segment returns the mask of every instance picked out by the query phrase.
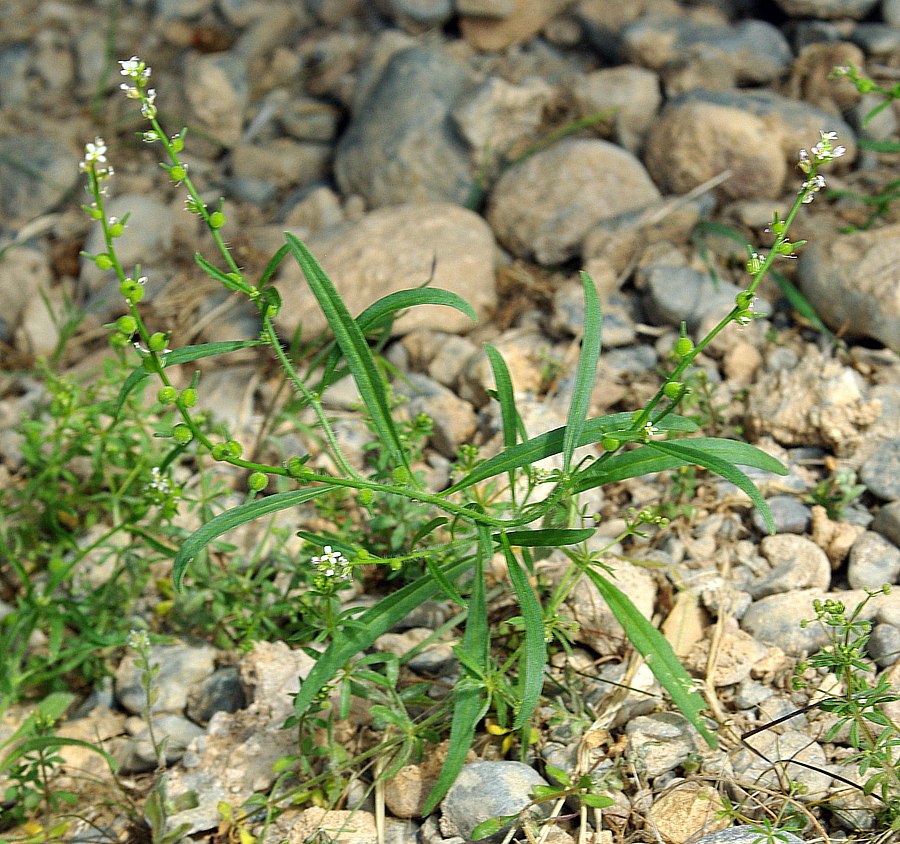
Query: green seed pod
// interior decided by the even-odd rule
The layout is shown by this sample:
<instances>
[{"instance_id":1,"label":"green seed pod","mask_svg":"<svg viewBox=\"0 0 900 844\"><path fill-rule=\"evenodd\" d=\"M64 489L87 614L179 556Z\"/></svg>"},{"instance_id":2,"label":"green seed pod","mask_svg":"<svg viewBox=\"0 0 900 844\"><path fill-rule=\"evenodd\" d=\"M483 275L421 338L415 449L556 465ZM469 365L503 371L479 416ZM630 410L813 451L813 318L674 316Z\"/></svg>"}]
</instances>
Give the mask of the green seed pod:
<instances>
[{"instance_id":1,"label":"green seed pod","mask_svg":"<svg viewBox=\"0 0 900 844\"><path fill-rule=\"evenodd\" d=\"M683 382L672 381L665 384L663 392L666 397L672 400L677 399L683 388Z\"/></svg>"},{"instance_id":2,"label":"green seed pod","mask_svg":"<svg viewBox=\"0 0 900 844\"><path fill-rule=\"evenodd\" d=\"M157 392L157 400L162 404L169 404L175 402L178 396L178 391L173 386L164 386Z\"/></svg>"},{"instance_id":3,"label":"green seed pod","mask_svg":"<svg viewBox=\"0 0 900 844\"><path fill-rule=\"evenodd\" d=\"M143 358L142 362L142 366L145 372L153 374L157 372L157 368L155 362L151 357L148 356Z\"/></svg>"},{"instance_id":4,"label":"green seed pod","mask_svg":"<svg viewBox=\"0 0 900 844\"><path fill-rule=\"evenodd\" d=\"M98 268L105 271L113 268L114 263L111 257L105 253L101 253L94 258L95 262Z\"/></svg>"},{"instance_id":5,"label":"green seed pod","mask_svg":"<svg viewBox=\"0 0 900 844\"><path fill-rule=\"evenodd\" d=\"M125 226L121 222L117 222L109 225L109 233L112 238L117 238L123 235Z\"/></svg>"},{"instance_id":6,"label":"green seed pod","mask_svg":"<svg viewBox=\"0 0 900 844\"><path fill-rule=\"evenodd\" d=\"M399 485L405 485L409 483L410 478L408 470L404 467L396 467L392 472L392 477L395 483Z\"/></svg>"},{"instance_id":7,"label":"green seed pod","mask_svg":"<svg viewBox=\"0 0 900 844\"><path fill-rule=\"evenodd\" d=\"M224 443L216 443L211 450L211 455L214 460L221 461L227 458L227 451Z\"/></svg>"},{"instance_id":8,"label":"green seed pod","mask_svg":"<svg viewBox=\"0 0 900 844\"><path fill-rule=\"evenodd\" d=\"M144 287L133 279L129 278L121 282L119 289L122 296L135 304L140 302L143 298L144 294Z\"/></svg>"},{"instance_id":9,"label":"green seed pod","mask_svg":"<svg viewBox=\"0 0 900 844\"><path fill-rule=\"evenodd\" d=\"M694 345L690 338L686 337L680 337L676 342L674 346L674 354L680 358L688 357L694 349Z\"/></svg>"},{"instance_id":10,"label":"green seed pod","mask_svg":"<svg viewBox=\"0 0 900 844\"><path fill-rule=\"evenodd\" d=\"M362 489L358 491L357 499L360 505L367 508L374 500L374 494L372 490L368 489Z\"/></svg>"},{"instance_id":11,"label":"green seed pod","mask_svg":"<svg viewBox=\"0 0 900 844\"><path fill-rule=\"evenodd\" d=\"M162 352L166 347L166 342L167 338L165 334L161 332L156 332L150 336L148 344L150 350L154 352Z\"/></svg>"},{"instance_id":12,"label":"green seed pod","mask_svg":"<svg viewBox=\"0 0 900 844\"><path fill-rule=\"evenodd\" d=\"M752 303L754 297L749 291L742 291L736 295L735 302L738 308L745 310L749 308Z\"/></svg>"},{"instance_id":13,"label":"green seed pod","mask_svg":"<svg viewBox=\"0 0 900 844\"><path fill-rule=\"evenodd\" d=\"M119 332L129 337L134 334L137 329L137 321L130 315L123 315L117 320L116 325Z\"/></svg>"},{"instance_id":14,"label":"green seed pod","mask_svg":"<svg viewBox=\"0 0 900 844\"><path fill-rule=\"evenodd\" d=\"M605 451L615 451L620 447L621 443L618 439L610 436L602 437L601 444Z\"/></svg>"},{"instance_id":15,"label":"green seed pod","mask_svg":"<svg viewBox=\"0 0 900 844\"><path fill-rule=\"evenodd\" d=\"M185 166L180 165L175 165L170 169L169 173L172 179L177 182L183 181L187 175Z\"/></svg>"},{"instance_id":16,"label":"green seed pod","mask_svg":"<svg viewBox=\"0 0 900 844\"><path fill-rule=\"evenodd\" d=\"M243 448L240 443L230 438L225 444L226 453L229 458L234 459L240 458L243 452Z\"/></svg>"},{"instance_id":17,"label":"green seed pod","mask_svg":"<svg viewBox=\"0 0 900 844\"><path fill-rule=\"evenodd\" d=\"M129 344L130 338L122 333L118 333L111 334L109 340L111 346L115 349L121 349L125 347Z\"/></svg>"},{"instance_id":18,"label":"green seed pod","mask_svg":"<svg viewBox=\"0 0 900 844\"><path fill-rule=\"evenodd\" d=\"M218 229L225 225L226 219L224 214L220 211L214 211L209 216L209 226L213 229Z\"/></svg>"},{"instance_id":19,"label":"green seed pod","mask_svg":"<svg viewBox=\"0 0 900 844\"><path fill-rule=\"evenodd\" d=\"M248 488L254 492L260 492L264 490L268 483L268 478L266 474L257 471L250 474L248 478Z\"/></svg>"},{"instance_id":20,"label":"green seed pod","mask_svg":"<svg viewBox=\"0 0 900 844\"><path fill-rule=\"evenodd\" d=\"M181 136L176 135L172 138L170 142L171 150L175 153L181 152L184 148L184 142Z\"/></svg>"},{"instance_id":21,"label":"green seed pod","mask_svg":"<svg viewBox=\"0 0 900 844\"><path fill-rule=\"evenodd\" d=\"M189 443L193 438L193 434L188 426L183 424L181 425L177 425L173 430L172 435L176 442L182 445Z\"/></svg>"},{"instance_id":22,"label":"green seed pod","mask_svg":"<svg viewBox=\"0 0 900 844\"><path fill-rule=\"evenodd\" d=\"M181 392L181 403L186 408L190 408L195 406L197 401L197 394L195 389L191 388L187 388Z\"/></svg>"}]
</instances>

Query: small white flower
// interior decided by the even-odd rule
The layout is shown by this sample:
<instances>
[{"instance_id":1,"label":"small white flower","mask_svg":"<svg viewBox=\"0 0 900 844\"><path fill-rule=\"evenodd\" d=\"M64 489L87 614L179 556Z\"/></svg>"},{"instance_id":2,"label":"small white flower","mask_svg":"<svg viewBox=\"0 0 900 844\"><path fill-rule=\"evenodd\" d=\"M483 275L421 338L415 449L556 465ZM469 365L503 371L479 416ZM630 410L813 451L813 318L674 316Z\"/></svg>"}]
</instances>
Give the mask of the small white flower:
<instances>
[{"instance_id":1,"label":"small white flower","mask_svg":"<svg viewBox=\"0 0 900 844\"><path fill-rule=\"evenodd\" d=\"M831 142L836 141L838 137L837 132L833 131L828 132L822 132L821 135L823 141Z\"/></svg>"},{"instance_id":2,"label":"small white flower","mask_svg":"<svg viewBox=\"0 0 900 844\"><path fill-rule=\"evenodd\" d=\"M659 429L649 420L642 426L641 433L642 439L646 442L650 440L655 435L659 433Z\"/></svg>"},{"instance_id":3,"label":"small white flower","mask_svg":"<svg viewBox=\"0 0 900 844\"><path fill-rule=\"evenodd\" d=\"M134 77L139 71L141 61L137 56L133 56L128 60L120 60L119 63L121 67L120 75Z\"/></svg>"},{"instance_id":4,"label":"small white flower","mask_svg":"<svg viewBox=\"0 0 900 844\"><path fill-rule=\"evenodd\" d=\"M311 561L313 566L318 570L319 574L323 575L328 578L333 578L341 580L346 580L350 579L350 567L349 562L343 554L338 551L334 551L330 545L325 545L321 556L314 556Z\"/></svg>"}]
</instances>

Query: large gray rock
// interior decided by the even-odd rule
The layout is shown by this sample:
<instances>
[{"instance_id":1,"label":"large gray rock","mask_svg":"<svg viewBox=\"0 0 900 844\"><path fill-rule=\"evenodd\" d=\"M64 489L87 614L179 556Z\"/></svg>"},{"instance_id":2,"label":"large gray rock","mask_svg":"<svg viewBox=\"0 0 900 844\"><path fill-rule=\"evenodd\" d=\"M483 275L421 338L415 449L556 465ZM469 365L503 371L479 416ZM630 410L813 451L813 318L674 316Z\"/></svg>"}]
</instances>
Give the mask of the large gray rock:
<instances>
[{"instance_id":1,"label":"large gray rock","mask_svg":"<svg viewBox=\"0 0 900 844\"><path fill-rule=\"evenodd\" d=\"M900 223L882 228L829 238L814 239L801 253L798 279L801 290L814 305L819 316L834 329L842 328L849 336L874 338L895 351L900 351L900 262L896 259L900 251Z\"/></svg>"},{"instance_id":2,"label":"large gray rock","mask_svg":"<svg viewBox=\"0 0 900 844\"><path fill-rule=\"evenodd\" d=\"M0 139L0 182L3 186L0 196L0 213L5 225L21 224L53 209L79 181L78 158L70 148L57 139L45 135L16 133Z\"/></svg>"},{"instance_id":3,"label":"large gray rock","mask_svg":"<svg viewBox=\"0 0 900 844\"><path fill-rule=\"evenodd\" d=\"M485 315L496 303L494 268L496 246L490 229L477 214L446 202L378 209L364 216L357 224L314 236L307 244L343 297L351 314L355 316L379 298L398 290L418 287L431 278L431 285L457 293L470 304L478 315ZM306 338L326 330L327 324L297 263L289 256L281 266L278 287L284 301L277 323L284 336L291 336L301 322ZM469 331L475 324L462 313L444 306L423 306L411 309L395 323L395 334L401 334L420 328L429 328L458 333Z\"/></svg>"},{"instance_id":4,"label":"large gray rock","mask_svg":"<svg viewBox=\"0 0 900 844\"><path fill-rule=\"evenodd\" d=\"M410 202L447 201L462 205L467 201L474 183L466 147L456 134L449 117L452 107L466 86L468 76L466 66L442 50L428 47L413 47L395 52L362 107L357 110L337 146L335 157L335 174L342 192L361 194L370 206L376 207Z\"/></svg>"},{"instance_id":5,"label":"large gray rock","mask_svg":"<svg viewBox=\"0 0 900 844\"><path fill-rule=\"evenodd\" d=\"M245 110L249 101L250 85L245 62L241 57L230 52L201 55L192 50L188 55L184 73L184 89L191 111L192 119L197 121L207 133L220 143L230 147L240 139Z\"/></svg>"},{"instance_id":6,"label":"large gray rock","mask_svg":"<svg viewBox=\"0 0 900 844\"><path fill-rule=\"evenodd\" d=\"M758 844L761 836L760 827L745 825L733 827L709 834L695 840L694 844ZM781 844L804 844L803 840L789 832L778 832L778 839Z\"/></svg>"},{"instance_id":7,"label":"large gray rock","mask_svg":"<svg viewBox=\"0 0 900 844\"><path fill-rule=\"evenodd\" d=\"M575 139L563 141L528 158L506 171L492 191L486 216L499 240L518 257L535 259L542 264L560 263L576 255L586 234L599 222L650 205L661 197L639 159L619 147L601 140Z\"/></svg>"}]
</instances>

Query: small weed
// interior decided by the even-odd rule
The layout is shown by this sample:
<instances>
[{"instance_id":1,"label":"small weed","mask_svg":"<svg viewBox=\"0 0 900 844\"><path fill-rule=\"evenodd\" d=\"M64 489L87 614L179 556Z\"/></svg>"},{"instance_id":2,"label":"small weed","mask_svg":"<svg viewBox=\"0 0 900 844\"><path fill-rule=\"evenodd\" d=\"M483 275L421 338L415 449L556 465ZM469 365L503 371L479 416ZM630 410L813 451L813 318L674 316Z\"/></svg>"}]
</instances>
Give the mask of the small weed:
<instances>
[{"instance_id":1,"label":"small weed","mask_svg":"<svg viewBox=\"0 0 900 844\"><path fill-rule=\"evenodd\" d=\"M832 475L816 484L814 490L806 499L808 503L824 506L828 516L831 520L839 520L843 518L847 509L857 502L860 497L866 490L865 485L857 483L857 476L854 470L847 468L835 470Z\"/></svg>"}]
</instances>

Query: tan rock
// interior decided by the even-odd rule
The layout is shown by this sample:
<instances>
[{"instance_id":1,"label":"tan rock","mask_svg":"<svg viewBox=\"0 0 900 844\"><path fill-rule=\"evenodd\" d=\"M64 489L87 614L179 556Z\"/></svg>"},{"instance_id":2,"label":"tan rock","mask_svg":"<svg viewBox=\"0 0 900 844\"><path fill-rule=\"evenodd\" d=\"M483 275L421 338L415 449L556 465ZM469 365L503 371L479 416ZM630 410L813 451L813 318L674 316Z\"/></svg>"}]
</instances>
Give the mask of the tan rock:
<instances>
[{"instance_id":1,"label":"tan rock","mask_svg":"<svg viewBox=\"0 0 900 844\"><path fill-rule=\"evenodd\" d=\"M566 6L565 0L514 0L514 10L507 16L502 18L476 17L465 16L460 18L460 27L463 38L476 49L488 51L502 50L514 44L521 43L539 32L548 21Z\"/></svg>"},{"instance_id":2,"label":"tan rock","mask_svg":"<svg viewBox=\"0 0 900 844\"><path fill-rule=\"evenodd\" d=\"M715 816L725 807L714 789L697 783L685 782L658 798L649 812L656 830L668 844L684 844L705 834L724 829L729 825L728 819Z\"/></svg>"}]
</instances>

